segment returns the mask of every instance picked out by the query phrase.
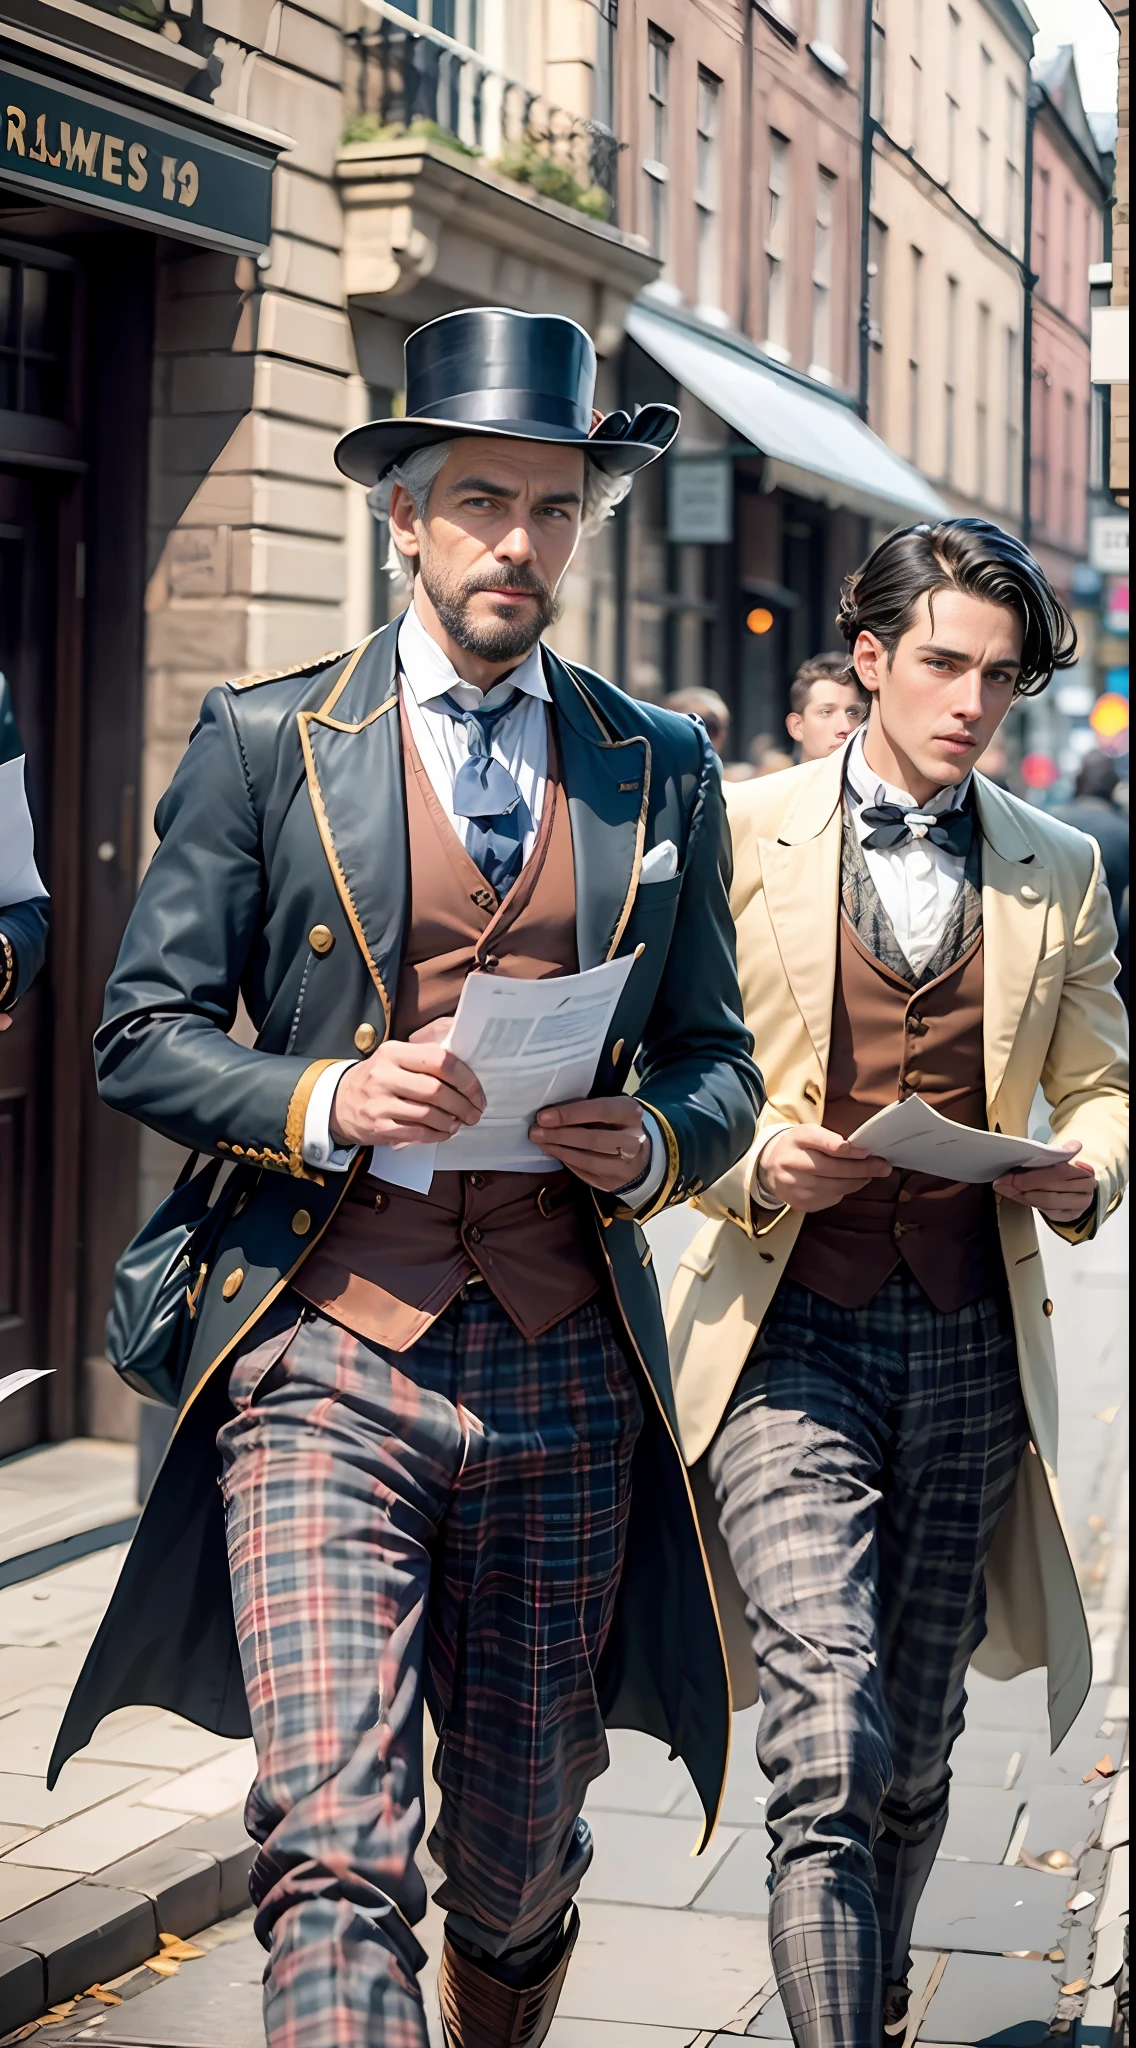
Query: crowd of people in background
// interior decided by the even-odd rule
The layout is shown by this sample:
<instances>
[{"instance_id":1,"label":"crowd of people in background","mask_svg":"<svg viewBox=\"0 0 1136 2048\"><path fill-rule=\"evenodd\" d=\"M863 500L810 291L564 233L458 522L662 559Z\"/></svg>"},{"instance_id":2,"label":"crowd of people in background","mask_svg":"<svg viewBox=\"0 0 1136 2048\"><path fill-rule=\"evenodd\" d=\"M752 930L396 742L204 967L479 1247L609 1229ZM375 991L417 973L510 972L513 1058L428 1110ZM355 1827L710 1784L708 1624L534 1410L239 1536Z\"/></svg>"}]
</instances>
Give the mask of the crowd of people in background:
<instances>
[{"instance_id":1,"label":"crowd of people in background","mask_svg":"<svg viewBox=\"0 0 1136 2048\"><path fill-rule=\"evenodd\" d=\"M750 743L745 758L730 759L728 753L731 718L729 707L716 691L700 687L682 688L667 698L668 708L699 717L722 764L725 782L740 782L782 771L800 762L824 758L842 746L867 716L870 698L849 666L848 653L832 651L812 656L799 667L790 689L790 710L784 721L792 749L768 733L759 733Z\"/></svg>"}]
</instances>

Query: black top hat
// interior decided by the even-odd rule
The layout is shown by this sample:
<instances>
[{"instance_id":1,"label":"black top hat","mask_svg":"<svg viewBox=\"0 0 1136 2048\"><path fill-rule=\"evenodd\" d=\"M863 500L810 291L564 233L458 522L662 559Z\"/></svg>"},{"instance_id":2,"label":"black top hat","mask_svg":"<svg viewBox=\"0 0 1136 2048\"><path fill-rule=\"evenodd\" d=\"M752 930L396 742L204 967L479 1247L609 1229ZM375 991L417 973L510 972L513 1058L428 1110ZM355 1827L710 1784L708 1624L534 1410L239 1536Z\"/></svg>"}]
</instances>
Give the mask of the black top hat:
<instances>
[{"instance_id":1,"label":"black top hat","mask_svg":"<svg viewBox=\"0 0 1136 2048\"><path fill-rule=\"evenodd\" d=\"M460 434L583 446L599 468L614 477L633 473L663 454L677 431L680 414L671 406L649 405L632 417L618 410L592 427L596 358L591 339L582 327L562 316L531 315L505 308L478 308L446 314L411 333L405 344L406 417L371 422L349 432L336 446L335 461L343 473L361 484L374 485L393 464L410 451Z\"/></svg>"}]
</instances>

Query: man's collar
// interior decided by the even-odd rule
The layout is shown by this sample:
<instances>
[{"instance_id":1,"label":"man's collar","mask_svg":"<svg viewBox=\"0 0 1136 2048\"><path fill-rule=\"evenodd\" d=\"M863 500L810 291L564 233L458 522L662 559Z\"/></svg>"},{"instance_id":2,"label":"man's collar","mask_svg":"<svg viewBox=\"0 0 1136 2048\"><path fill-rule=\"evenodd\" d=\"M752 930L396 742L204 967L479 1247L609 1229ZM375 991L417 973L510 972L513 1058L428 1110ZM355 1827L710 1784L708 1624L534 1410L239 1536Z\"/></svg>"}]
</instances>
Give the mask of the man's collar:
<instances>
[{"instance_id":1,"label":"man's collar","mask_svg":"<svg viewBox=\"0 0 1136 2048\"><path fill-rule=\"evenodd\" d=\"M444 651L427 633L412 603L402 617L398 632L398 662L406 688L419 705L430 705L448 693L464 710L492 709L512 691L518 691L544 702L551 702L551 695L545 678L539 642L508 676L500 680L485 694L461 681Z\"/></svg>"},{"instance_id":2,"label":"man's collar","mask_svg":"<svg viewBox=\"0 0 1136 2048\"><path fill-rule=\"evenodd\" d=\"M862 726L855 735L846 753L845 770L846 781L860 804L892 803L907 811L916 810L931 813L941 813L956 807L962 808L968 800L974 772L969 772L961 784L942 788L924 804L917 804L908 792L885 782L870 768L864 757L864 730Z\"/></svg>"}]
</instances>

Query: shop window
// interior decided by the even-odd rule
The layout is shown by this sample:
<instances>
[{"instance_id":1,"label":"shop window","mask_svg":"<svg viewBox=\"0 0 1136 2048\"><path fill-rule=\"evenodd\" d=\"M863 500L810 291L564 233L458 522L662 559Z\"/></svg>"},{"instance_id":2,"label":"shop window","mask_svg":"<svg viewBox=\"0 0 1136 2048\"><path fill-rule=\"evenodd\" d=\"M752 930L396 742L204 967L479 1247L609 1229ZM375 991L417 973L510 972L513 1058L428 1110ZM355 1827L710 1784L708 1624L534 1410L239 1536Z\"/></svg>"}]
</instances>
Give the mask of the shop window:
<instances>
[{"instance_id":1,"label":"shop window","mask_svg":"<svg viewBox=\"0 0 1136 2048\"><path fill-rule=\"evenodd\" d=\"M8 256L0 257L0 410L58 418L65 417L67 394L67 341L70 301L70 278L65 270L49 269Z\"/></svg>"}]
</instances>

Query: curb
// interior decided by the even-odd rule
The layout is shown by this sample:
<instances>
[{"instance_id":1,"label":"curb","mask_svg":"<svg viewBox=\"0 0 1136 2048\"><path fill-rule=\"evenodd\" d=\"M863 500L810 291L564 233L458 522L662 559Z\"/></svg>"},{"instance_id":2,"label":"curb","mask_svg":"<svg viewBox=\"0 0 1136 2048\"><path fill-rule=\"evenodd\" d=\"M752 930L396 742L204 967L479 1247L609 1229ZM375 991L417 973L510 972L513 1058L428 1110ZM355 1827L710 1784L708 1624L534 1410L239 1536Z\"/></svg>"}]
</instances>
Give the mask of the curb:
<instances>
[{"instance_id":1,"label":"curb","mask_svg":"<svg viewBox=\"0 0 1136 2048\"><path fill-rule=\"evenodd\" d=\"M214 1819L187 1824L148 1849L136 1853L0 1921L0 2027L6 2032L41 2017L45 2009L82 1993L94 1982L107 1982L155 1956L162 1932L185 1939L248 1905L248 1872L256 1846L246 1834L240 1809Z\"/></svg>"}]
</instances>

